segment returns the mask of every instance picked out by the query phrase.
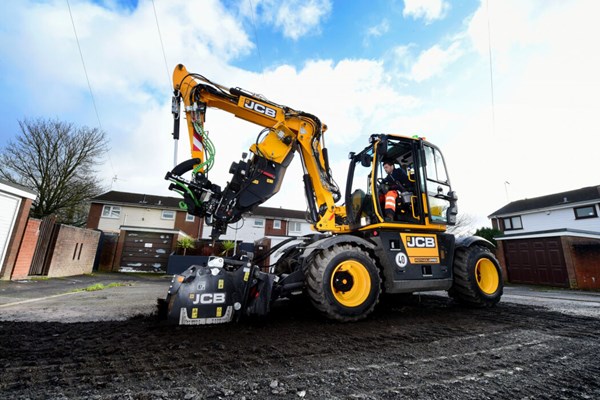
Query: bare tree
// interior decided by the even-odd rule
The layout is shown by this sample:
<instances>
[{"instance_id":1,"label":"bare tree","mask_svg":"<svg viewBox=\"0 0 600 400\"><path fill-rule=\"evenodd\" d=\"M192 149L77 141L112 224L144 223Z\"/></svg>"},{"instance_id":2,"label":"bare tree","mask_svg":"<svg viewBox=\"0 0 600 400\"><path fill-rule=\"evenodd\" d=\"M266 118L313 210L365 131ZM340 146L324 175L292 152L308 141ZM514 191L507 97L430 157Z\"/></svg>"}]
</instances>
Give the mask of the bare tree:
<instances>
[{"instance_id":1,"label":"bare tree","mask_svg":"<svg viewBox=\"0 0 600 400\"><path fill-rule=\"evenodd\" d=\"M87 216L87 200L101 193L103 189L96 175L95 167L100 164L102 158L107 150L106 134L98 128L77 127L73 124L56 120L48 120L40 118L35 120L26 119L19 122L21 133L15 141L11 141L0 151L0 177L12 182L35 189L38 194L30 215L39 219L54 214L59 222L75 225L83 225Z\"/></svg>"},{"instance_id":2,"label":"bare tree","mask_svg":"<svg viewBox=\"0 0 600 400\"><path fill-rule=\"evenodd\" d=\"M476 228L475 223L476 218L472 215L467 213L458 213L456 224L452 226L448 226L447 233L451 233L457 236L466 236L471 235Z\"/></svg>"}]
</instances>

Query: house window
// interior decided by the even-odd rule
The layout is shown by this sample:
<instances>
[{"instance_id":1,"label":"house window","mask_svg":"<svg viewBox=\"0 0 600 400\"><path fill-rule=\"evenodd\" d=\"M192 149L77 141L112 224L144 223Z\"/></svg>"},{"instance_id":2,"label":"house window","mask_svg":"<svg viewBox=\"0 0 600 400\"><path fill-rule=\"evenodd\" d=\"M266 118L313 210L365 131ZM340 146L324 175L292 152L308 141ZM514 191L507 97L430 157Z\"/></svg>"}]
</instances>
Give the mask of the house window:
<instances>
[{"instance_id":1,"label":"house window","mask_svg":"<svg viewBox=\"0 0 600 400\"><path fill-rule=\"evenodd\" d=\"M281 229L281 220L274 220L273 223L273 229L275 230L277 230Z\"/></svg>"},{"instance_id":2,"label":"house window","mask_svg":"<svg viewBox=\"0 0 600 400\"><path fill-rule=\"evenodd\" d=\"M102 213L102 217L107 218L111 218L116 219L120 218L121 208L122 207L118 206L104 205Z\"/></svg>"},{"instance_id":3,"label":"house window","mask_svg":"<svg viewBox=\"0 0 600 400\"><path fill-rule=\"evenodd\" d=\"M195 221L195 217L193 215L187 214L186 213L186 217L185 221L188 222L193 222Z\"/></svg>"},{"instance_id":4,"label":"house window","mask_svg":"<svg viewBox=\"0 0 600 400\"><path fill-rule=\"evenodd\" d=\"M162 210L162 212L161 219L170 220L174 220L175 218L175 211L171 210Z\"/></svg>"},{"instance_id":5,"label":"house window","mask_svg":"<svg viewBox=\"0 0 600 400\"><path fill-rule=\"evenodd\" d=\"M520 215L515 217L503 218L504 228L505 231L512 230L523 229Z\"/></svg>"},{"instance_id":6,"label":"house window","mask_svg":"<svg viewBox=\"0 0 600 400\"><path fill-rule=\"evenodd\" d=\"M299 222L293 222L291 221L288 223L289 227L289 231L290 233L293 232L297 233L301 232L302 228L302 224Z\"/></svg>"},{"instance_id":7,"label":"house window","mask_svg":"<svg viewBox=\"0 0 600 400\"><path fill-rule=\"evenodd\" d=\"M255 219L254 222L253 226L256 227L264 227L265 222L264 219Z\"/></svg>"},{"instance_id":8,"label":"house window","mask_svg":"<svg viewBox=\"0 0 600 400\"><path fill-rule=\"evenodd\" d=\"M578 219L593 218L598 217L598 216L595 205L589 205L591 206L587 206L574 208L575 218Z\"/></svg>"}]
</instances>

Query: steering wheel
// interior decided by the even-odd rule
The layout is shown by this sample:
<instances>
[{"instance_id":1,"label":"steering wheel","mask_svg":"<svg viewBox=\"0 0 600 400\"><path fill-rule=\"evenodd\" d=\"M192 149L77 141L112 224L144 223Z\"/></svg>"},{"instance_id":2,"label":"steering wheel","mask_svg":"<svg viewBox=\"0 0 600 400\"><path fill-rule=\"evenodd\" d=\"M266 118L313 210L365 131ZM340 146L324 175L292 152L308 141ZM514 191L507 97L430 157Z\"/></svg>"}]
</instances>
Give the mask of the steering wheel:
<instances>
[{"instance_id":1,"label":"steering wheel","mask_svg":"<svg viewBox=\"0 0 600 400\"><path fill-rule=\"evenodd\" d=\"M381 192L385 194L385 193L389 191L389 186L385 181L383 178L377 178L376 182L380 191Z\"/></svg>"}]
</instances>

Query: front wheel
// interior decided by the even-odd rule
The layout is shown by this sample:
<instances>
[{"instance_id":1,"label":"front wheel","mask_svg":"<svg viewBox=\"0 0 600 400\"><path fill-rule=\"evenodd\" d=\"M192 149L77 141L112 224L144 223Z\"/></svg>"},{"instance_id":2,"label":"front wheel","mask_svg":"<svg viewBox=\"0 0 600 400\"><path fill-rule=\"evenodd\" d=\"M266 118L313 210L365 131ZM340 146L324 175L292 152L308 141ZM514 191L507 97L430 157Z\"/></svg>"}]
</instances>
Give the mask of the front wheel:
<instances>
[{"instance_id":1,"label":"front wheel","mask_svg":"<svg viewBox=\"0 0 600 400\"><path fill-rule=\"evenodd\" d=\"M503 282L501 269L499 264L494 255L486 247L475 245L470 247L457 249L455 255L453 271L454 273L453 285L448 292L450 296L461 303L473 306L482 307L489 307L498 303L503 293Z\"/></svg>"},{"instance_id":2,"label":"front wheel","mask_svg":"<svg viewBox=\"0 0 600 400\"><path fill-rule=\"evenodd\" d=\"M323 250L314 257L308 268L306 280L308 294L314 306L329 318L341 321L355 321L364 318L372 312L378 302L381 291L381 279L379 275L379 271L374 262L365 251L355 246L347 244Z\"/></svg>"}]
</instances>

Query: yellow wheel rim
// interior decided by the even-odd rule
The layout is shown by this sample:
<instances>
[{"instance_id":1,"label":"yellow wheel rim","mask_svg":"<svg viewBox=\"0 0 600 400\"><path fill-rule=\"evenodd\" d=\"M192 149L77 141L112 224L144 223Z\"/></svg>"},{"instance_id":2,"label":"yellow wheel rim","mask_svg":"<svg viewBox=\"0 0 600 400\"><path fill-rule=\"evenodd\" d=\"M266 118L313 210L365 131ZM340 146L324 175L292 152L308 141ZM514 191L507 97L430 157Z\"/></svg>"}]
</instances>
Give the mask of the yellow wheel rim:
<instances>
[{"instance_id":1,"label":"yellow wheel rim","mask_svg":"<svg viewBox=\"0 0 600 400\"><path fill-rule=\"evenodd\" d=\"M371 290L371 279L368 271L362 263L352 260L348 260L337 265L333 271L330 282L331 290L336 301L346 307L356 307L362 305L367 299Z\"/></svg>"},{"instance_id":2,"label":"yellow wheel rim","mask_svg":"<svg viewBox=\"0 0 600 400\"><path fill-rule=\"evenodd\" d=\"M475 274L478 286L479 286L480 290L486 294L490 295L496 292L498 288L499 284L499 275L497 271L496 267L493 262L486 258L481 258L477 263L475 267Z\"/></svg>"}]
</instances>

